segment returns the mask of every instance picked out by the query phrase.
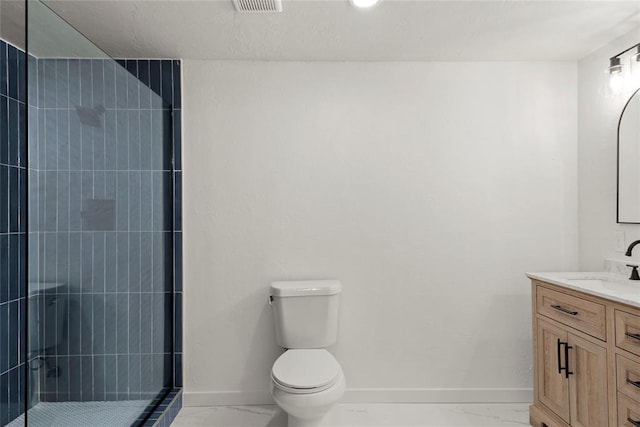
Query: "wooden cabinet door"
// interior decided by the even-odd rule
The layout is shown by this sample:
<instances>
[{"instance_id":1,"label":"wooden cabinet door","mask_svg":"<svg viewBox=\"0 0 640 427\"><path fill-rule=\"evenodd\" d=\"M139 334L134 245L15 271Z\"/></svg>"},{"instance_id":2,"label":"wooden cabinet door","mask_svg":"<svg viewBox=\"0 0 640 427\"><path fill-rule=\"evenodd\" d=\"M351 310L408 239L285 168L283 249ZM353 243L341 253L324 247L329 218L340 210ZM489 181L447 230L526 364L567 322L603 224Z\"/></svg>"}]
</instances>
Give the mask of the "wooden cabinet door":
<instances>
[{"instance_id":1,"label":"wooden cabinet door","mask_svg":"<svg viewBox=\"0 0 640 427\"><path fill-rule=\"evenodd\" d=\"M592 342L569 333L568 337L569 347L569 370L574 373L569 376L570 391L571 425L578 427L608 427L608 406L606 348Z\"/></svg>"},{"instance_id":2,"label":"wooden cabinet door","mask_svg":"<svg viewBox=\"0 0 640 427\"><path fill-rule=\"evenodd\" d=\"M536 370L538 378L538 399L552 411L568 423L570 419L569 396L569 382L565 377L565 372L559 373L559 367L567 365L564 359L564 346L558 343L568 343L568 332L564 329L558 327L538 318L537 327Z\"/></svg>"}]
</instances>

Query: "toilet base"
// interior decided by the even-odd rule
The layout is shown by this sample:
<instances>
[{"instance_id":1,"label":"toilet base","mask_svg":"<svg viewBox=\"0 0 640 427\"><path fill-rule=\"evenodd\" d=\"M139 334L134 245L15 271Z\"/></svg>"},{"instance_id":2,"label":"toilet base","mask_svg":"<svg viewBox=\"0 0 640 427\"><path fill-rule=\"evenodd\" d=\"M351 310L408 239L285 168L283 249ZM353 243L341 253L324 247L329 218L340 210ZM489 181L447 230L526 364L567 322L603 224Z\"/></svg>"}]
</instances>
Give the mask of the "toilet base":
<instances>
[{"instance_id":1,"label":"toilet base","mask_svg":"<svg viewBox=\"0 0 640 427\"><path fill-rule=\"evenodd\" d=\"M323 421L325 417L313 418L308 418L304 419L300 418L290 415L288 415L288 422L287 427L319 427L324 426Z\"/></svg>"},{"instance_id":2,"label":"toilet base","mask_svg":"<svg viewBox=\"0 0 640 427\"><path fill-rule=\"evenodd\" d=\"M272 381L272 387L271 392L274 399L277 404L288 416L288 427L316 427L327 426L326 422L327 416L336 403L341 399L345 391L346 385L345 379L341 369L338 378L334 385L327 389L316 393L306 394L293 394L280 390Z\"/></svg>"}]
</instances>

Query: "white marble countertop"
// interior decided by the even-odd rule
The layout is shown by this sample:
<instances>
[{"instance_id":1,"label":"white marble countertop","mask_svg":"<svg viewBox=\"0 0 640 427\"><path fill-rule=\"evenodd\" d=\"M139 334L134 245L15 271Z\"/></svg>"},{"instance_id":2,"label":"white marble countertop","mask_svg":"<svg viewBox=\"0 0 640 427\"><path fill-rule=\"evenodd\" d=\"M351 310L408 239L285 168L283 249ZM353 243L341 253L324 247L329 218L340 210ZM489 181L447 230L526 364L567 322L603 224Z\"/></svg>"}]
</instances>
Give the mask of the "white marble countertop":
<instances>
[{"instance_id":1,"label":"white marble countertop","mask_svg":"<svg viewBox=\"0 0 640 427\"><path fill-rule=\"evenodd\" d=\"M628 277L619 274L607 272L542 272L538 273L526 273L527 277L585 293L640 308L640 281L629 280Z\"/></svg>"}]
</instances>

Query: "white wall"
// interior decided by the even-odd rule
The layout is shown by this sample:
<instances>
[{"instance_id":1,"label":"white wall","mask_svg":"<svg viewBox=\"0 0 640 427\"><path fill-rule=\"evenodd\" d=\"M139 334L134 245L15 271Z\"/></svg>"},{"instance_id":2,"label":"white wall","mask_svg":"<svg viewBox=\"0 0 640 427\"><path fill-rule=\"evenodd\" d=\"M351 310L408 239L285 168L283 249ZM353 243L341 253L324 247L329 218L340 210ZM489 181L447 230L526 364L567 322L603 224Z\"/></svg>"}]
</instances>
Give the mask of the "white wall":
<instances>
[{"instance_id":1,"label":"white wall","mask_svg":"<svg viewBox=\"0 0 640 427\"><path fill-rule=\"evenodd\" d=\"M637 43L640 38L640 29L636 29L596 51L579 62L579 87L578 91L579 103L579 214L580 220L579 249L580 269L586 271L595 271L603 269L604 258L617 258L624 259L623 250L618 250L617 233L624 233L625 239L624 245L640 238L640 225L632 225L616 224L616 185L617 127L620 114L628 98L628 93L613 97L606 95L604 71L608 65L610 57ZM640 251L636 250L639 254L634 256L636 262L640 260Z\"/></svg>"},{"instance_id":2,"label":"white wall","mask_svg":"<svg viewBox=\"0 0 640 427\"><path fill-rule=\"evenodd\" d=\"M344 284L339 342L333 350L344 369L349 390L347 401L440 400L528 400L532 383L530 289L523 272L577 269L577 71L575 63L297 63L184 61L184 143L185 377L186 405L269 402L270 367L281 351L275 344L271 315L267 302L269 281L286 279L339 278Z\"/></svg>"}]
</instances>

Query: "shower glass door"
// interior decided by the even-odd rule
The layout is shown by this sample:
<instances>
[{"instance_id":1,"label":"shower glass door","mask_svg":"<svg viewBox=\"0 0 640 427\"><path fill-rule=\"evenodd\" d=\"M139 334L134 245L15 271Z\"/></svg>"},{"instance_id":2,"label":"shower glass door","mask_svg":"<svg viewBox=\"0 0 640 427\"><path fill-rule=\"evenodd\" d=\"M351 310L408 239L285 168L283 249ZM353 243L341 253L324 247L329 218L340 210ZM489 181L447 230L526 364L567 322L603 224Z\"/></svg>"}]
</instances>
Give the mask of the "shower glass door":
<instances>
[{"instance_id":1,"label":"shower glass door","mask_svg":"<svg viewBox=\"0 0 640 427\"><path fill-rule=\"evenodd\" d=\"M160 81L159 61L114 61L39 1L27 1L28 99L28 218L28 332L27 425L40 426L124 426L140 424L145 411L172 386L172 250L171 109L151 88Z\"/></svg>"}]
</instances>

